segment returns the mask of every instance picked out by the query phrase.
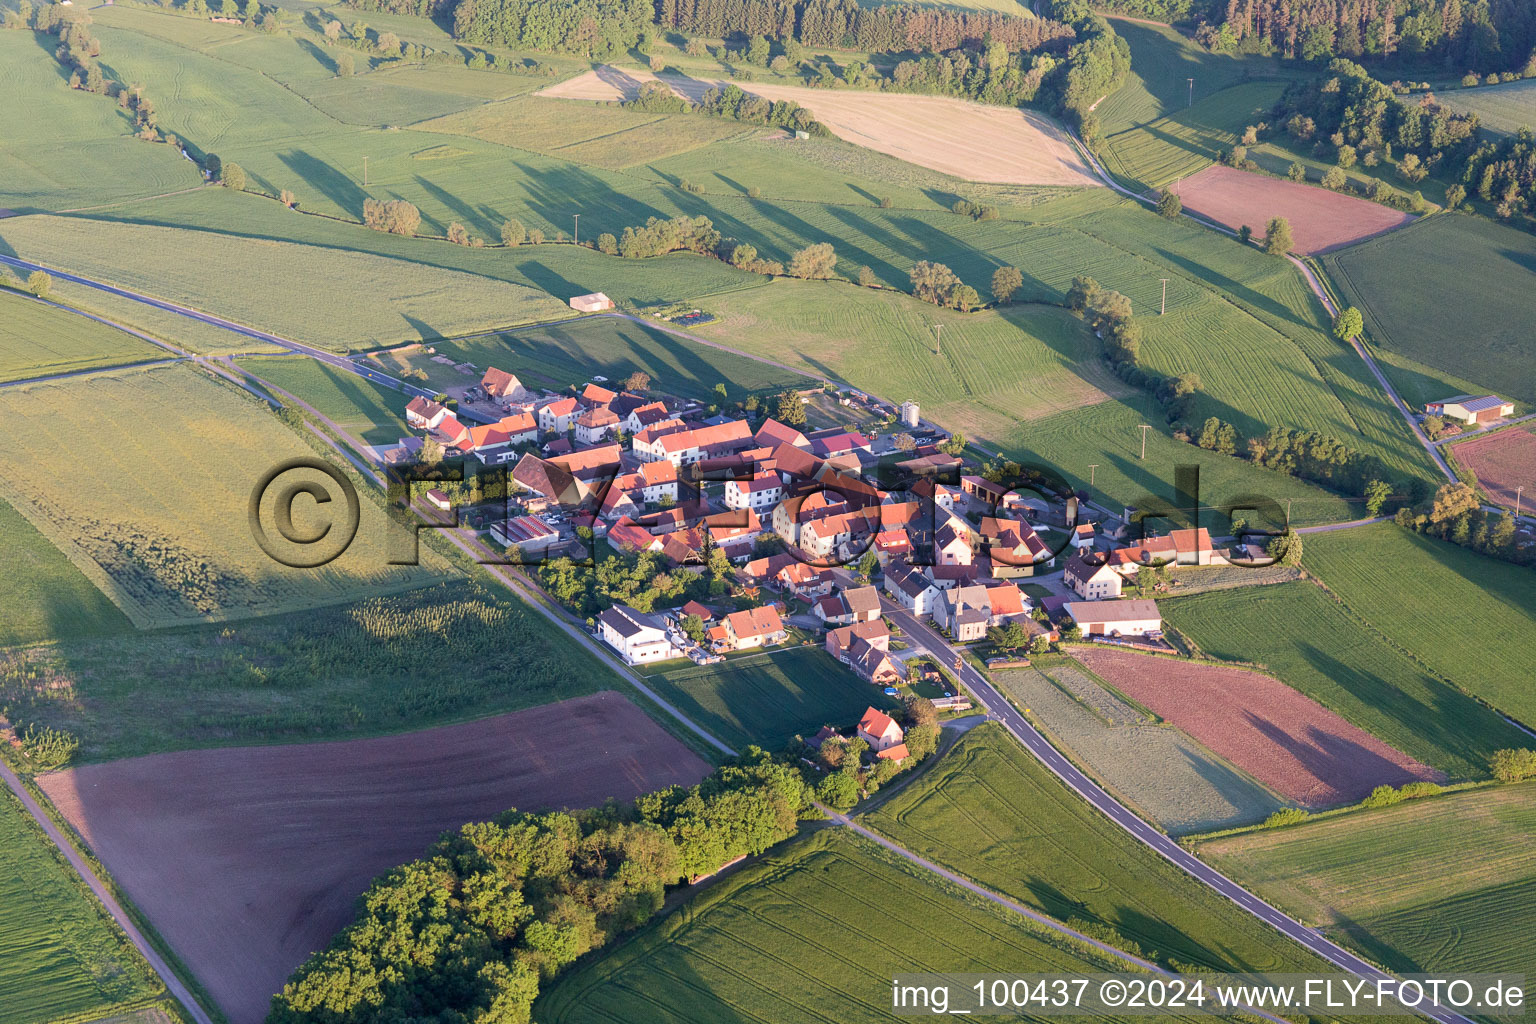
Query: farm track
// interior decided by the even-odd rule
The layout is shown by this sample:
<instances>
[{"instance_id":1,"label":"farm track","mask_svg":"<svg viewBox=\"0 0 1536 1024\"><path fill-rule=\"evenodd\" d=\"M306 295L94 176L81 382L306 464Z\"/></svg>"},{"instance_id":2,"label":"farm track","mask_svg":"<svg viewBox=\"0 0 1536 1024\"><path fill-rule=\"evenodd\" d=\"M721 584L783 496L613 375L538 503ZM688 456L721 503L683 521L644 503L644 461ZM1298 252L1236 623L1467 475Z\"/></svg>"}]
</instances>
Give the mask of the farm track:
<instances>
[{"instance_id":1,"label":"farm track","mask_svg":"<svg viewBox=\"0 0 1536 1024\"><path fill-rule=\"evenodd\" d=\"M1380 387L1391 399L1421 446L1435 463L1448 482L1456 482L1457 478L1434 445L1423 432L1406 404L1365 347L1362 338L1357 335L1348 339L1351 346L1370 371ZM1073 134L1072 139L1079 147L1089 164L1109 188L1150 208L1155 206L1155 201L1143 194L1135 192L1121 185L1103 166L1096 156ZM1337 317L1339 309L1329 293L1311 267L1299 257L1287 253L1285 258L1295 266L1330 317ZM1187 211L1180 214L1199 224L1235 238L1236 232L1212 220Z\"/></svg>"},{"instance_id":2,"label":"farm track","mask_svg":"<svg viewBox=\"0 0 1536 1024\"><path fill-rule=\"evenodd\" d=\"M1388 977L1381 970L1266 903L1199 860L1105 792L1067 760L1006 701L976 669L965 664L960 679L982 697L1012 736L1061 780L1112 821L1180 869L1325 960L1362 978L1375 979ZM21 270L43 269L65 279L291 350L407 394L426 394L422 389L358 365L355 361L190 308L2 255L0 261ZM491 575L592 653L695 735L728 756L736 753L649 688L638 676L622 669L604 650L544 598L532 585L514 578L503 566L486 565ZM939 635L882 599L888 613L930 654L952 665L957 654ZM383 481L374 469L335 439L310 427L378 487ZM1113 190L1148 204L1149 200L1119 186L1083 146L1085 159ZM1443 1024L1474 1024L1469 1018L1438 1009L1423 1014ZM485 552L450 532L447 539L472 559ZM349 444L367 448L328 418L309 410ZM1407 417L1407 409L1372 362L1373 370ZM1327 309L1333 307L1310 272L1307 279ZM198 361L224 377L226 369L200 357ZM717 348L726 348L682 332L668 331ZM234 373L270 387L246 370ZM909 851L905 852L915 863L928 864ZM1358 343L1355 350L1368 359ZM1305 265L1291 258L1305 272Z\"/></svg>"}]
</instances>

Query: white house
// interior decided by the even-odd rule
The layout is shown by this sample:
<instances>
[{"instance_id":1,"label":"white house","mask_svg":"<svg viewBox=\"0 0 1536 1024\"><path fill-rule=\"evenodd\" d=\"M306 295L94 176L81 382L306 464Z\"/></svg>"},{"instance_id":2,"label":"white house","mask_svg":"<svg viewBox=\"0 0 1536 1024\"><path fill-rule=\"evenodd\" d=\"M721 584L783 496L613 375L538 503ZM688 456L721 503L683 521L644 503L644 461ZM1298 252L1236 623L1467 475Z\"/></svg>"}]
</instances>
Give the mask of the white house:
<instances>
[{"instance_id":1,"label":"white house","mask_svg":"<svg viewBox=\"0 0 1536 1024\"><path fill-rule=\"evenodd\" d=\"M538 409L538 421L540 430L547 434L564 434L571 428L579 414L578 404L575 398L567 397L549 402Z\"/></svg>"},{"instance_id":2,"label":"white house","mask_svg":"<svg viewBox=\"0 0 1536 1024\"><path fill-rule=\"evenodd\" d=\"M1101 557L1087 557L1080 551L1065 564L1063 579L1079 596L1090 601L1096 601L1120 598L1124 579Z\"/></svg>"},{"instance_id":3,"label":"white house","mask_svg":"<svg viewBox=\"0 0 1536 1024\"><path fill-rule=\"evenodd\" d=\"M748 509L759 512L776 505L782 497L783 491L782 481L776 473L758 472L748 479L741 480L733 479L727 480L724 486L724 500L727 508L739 510Z\"/></svg>"},{"instance_id":4,"label":"white house","mask_svg":"<svg viewBox=\"0 0 1536 1024\"><path fill-rule=\"evenodd\" d=\"M932 614L933 603L940 589L923 573L902 562L894 562L885 569L884 582L885 591L897 602L917 616L928 616Z\"/></svg>"},{"instance_id":5,"label":"white house","mask_svg":"<svg viewBox=\"0 0 1536 1024\"><path fill-rule=\"evenodd\" d=\"M1101 600L1068 602L1063 607L1085 636L1140 636L1161 630L1161 618L1154 600Z\"/></svg>"},{"instance_id":6,"label":"white house","mask_svg":"<svg viewBox=\"0 0 1536 1024\"><path fill-rule=\"evenodd\" d=\"M406 406L405 418L409 426L419 429L432 429L437 427L448 414L447 407L429 399L417 397Z\"/></svg>"},{"instance_id":7,"label":"white house","mask_svg":"<svg viewBox=\"0 0 1536 1024\"><path fill-rule=\"evenodd\" d=\"M672 655L673 648L663 628L650 616L624 605L615 605L598 615L599 634L603 640L623 657L627 664L634 665L666 659Z\"/></svg>"},{"instance_id":8,"label":"white house","mask_svg":"<svg viewBox=\"0 0 1536 1024\"><path fill-rule=\"evenodd\" d=\"M620 421L618 416L610 409L605 406L588 410L576 418L575 435L577 443L584 445L593 445L603 440L618 428Z\"/></svg>"}]
</instances>

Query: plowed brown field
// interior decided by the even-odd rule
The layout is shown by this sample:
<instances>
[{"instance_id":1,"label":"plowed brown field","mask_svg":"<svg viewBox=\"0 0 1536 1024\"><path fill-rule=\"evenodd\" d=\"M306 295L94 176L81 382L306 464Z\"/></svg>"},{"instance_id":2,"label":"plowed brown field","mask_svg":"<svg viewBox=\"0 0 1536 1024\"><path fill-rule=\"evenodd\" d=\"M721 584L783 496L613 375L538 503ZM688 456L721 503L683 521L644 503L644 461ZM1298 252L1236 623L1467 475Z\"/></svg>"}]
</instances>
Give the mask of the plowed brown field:
<instances>
[{"instance_id":1,"label":"plowed brown field","mask_svg":"<svg viewBox=\"0 0 1536 1024\"><path fill-rule=\"evenodd\" d=\"M1334 192L1320 187L1283 180L1215 164L1182 181L1175 189L1185 208L1235 230L1244 225L1251 227L1256 238L1262 238L1270 218L1284 217L1291 225L1295 252L1312 255L1347 246L1414 221L1414 216L1361 198Z\"/></svg>"},{"instance_id":2,"label":"plowed brown field","mask_svg":"<svg viewBox=\"0 0 1536 1024\"><path fill-rule=\"evenodd\" d=\"M402 735L344 742L177 752L79 768L39 778L41 786L234 1024L260 1024L289 973L352 919L354 902L375 875L417 856L442 832L513 808L584 807L702 778L710 767L619 694L607 692L483 720Z\"/></svg>"},{"instance_id":3,"label":"plowed brown field","mask_svg":"<svg viewBox=\"0 0 1536 1024\"><path fill-rule=\"evenodd\" d=\"M1454 445L1453 452L1458 462L1475 472L1479 483L1495 501L1510 506L1515 505L1517 488L1522 489L1525 510L1536 504L1531 496L1536 495L1536 434L1533 427L1527 425L1517 429L1507 429L1485 438L1476 438Z\"/></svg>"},{"instance_id":4,"label":"plowed brown field","mask_svg":"<svg viewBox=\"0 0 1536 1024\"><path fill-rule=\"evenodd\" d=\"M1356 801L1381 784L1399 785L1416 780L1443 781L1445 776L1388 745L1280 681L1257 672L1105 648L1075 648L1074 657L1107 682L1295 803L1314 808Z\"/></svg>"}]
</instances>

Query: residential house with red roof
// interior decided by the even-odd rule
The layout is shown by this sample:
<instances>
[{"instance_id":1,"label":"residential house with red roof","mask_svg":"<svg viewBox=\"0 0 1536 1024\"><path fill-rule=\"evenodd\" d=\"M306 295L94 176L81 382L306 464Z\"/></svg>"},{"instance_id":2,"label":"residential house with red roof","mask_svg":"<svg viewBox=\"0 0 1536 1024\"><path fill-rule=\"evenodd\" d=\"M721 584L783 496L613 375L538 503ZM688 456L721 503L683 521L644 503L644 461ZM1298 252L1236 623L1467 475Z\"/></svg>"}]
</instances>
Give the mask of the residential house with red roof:
<instances>
[{"instance_id":1,"label":"residential house with red roof","mask_svg":"<svg viewBox=\"0 0 1536 1024\"><path fill-rule=\"evenodd\" d=\"M587 445L597 444L615 432L620 423L619 417L608 407L597 407L583 412L575 419L575 437L578 444Z\"/></svg>"},{"instance_id":2,"label":"residential house with red roof","mask_svg":"<svg viewBox=\"0 0 1536 1024\"><path fill-rule=\"evenodd\" d=\"M588 383L579 394L580 401L584 407L589 408L608 406L617 397L617 393L593 383Z\"/></svg>"},{"instance_id":3,"label":"residential house with red roof","mask_svg":"<svg viewBox=\"0 0 1536 1024\"><path fill-rule=\"evenodd\" d=\"M1094 601L1120 598L1124 581L1120 573L1110 566L1107 559L1091 552L1079 551L1066 561L1063 574L1063 582L1082 598Z\"/></svg>"},{"instance_id":4,"label":"residential house with red roof","mask_svg":"<svg viewBox=\"0 0 1536 1024\"><path fill-rule=\"evenodd\" d=\"M725 632L717 646L717 650L742 650L781 643L788 635L778 611L772 604L727 614L718 628Z\"/></svg>"},{"instance_id":5,"label":"residential house with red roof","mask_svg":"<svg viewBox=\"0 0 1536 1024\"><path fill-rule=\"evenodd\" d=\"M886 568L884 576L884 588L894 601L918 616L924 617L932 615L932 606L940 589L925 575L917 569L904 563L895 563Z\"/></svg>"},{"instance_id":6,"label":"residential house with red roof","mask_svg":"<svg viewBox=\"0 0 1536 1024\"><path fill-rule=\"evenodd\" d=\"M485 372L479 384L489 397L500 400L520 397L525 391L519 379L511 373L490 366Z\"/></svg>"},{"instance_id":7,"label":"residential house with red roof","mask_svg":"<svg viewBox=\"0 0 1536 1024\"><path fill-rule=\"evenodd\" d=\"M709 455L751 447L751 435L747 424L740 420L731 420L718 424L671 432L652 438L646 436L648 431L634 437L632 447L638 457L645 461L668 460L678 466L689 465L700 461Z\"/></svg>"},{"instance_id":8,"label":"residential house with red roof","mask_svg":"<svg viewBox=\"0 0 1536 1024\"><path fill-rule=\"evenodd\" d=\"M810 442L802 432L770 417L764 420L754 435L754 440L758 445L774 447L781 445L788 445L803 449L810 448Z\"/></svg>"},{"instance_id":9,"label":"residential house with red roof","mask_svg":"<svg viewBox=\"0 0 1536 1024\"><path fill-rule=\"evenodd\" d=\"M747 478L741 479L732 478L726 481L724 487L724 500L727 507L733 509L750 509L760 512L775 506L783 495L783 486L780 477L774 472L758 472Z\"/></svg>"},{"instance_id":10,"label":"residential house with red roof","mask_svg":"<svg viewBox=\"0 0 1536 1024\"><path fill-rule=\"evenodd\" d=\"M624 424L626 430L631 434L637 434L649 427L669 419L673 418L665 403L657 401L639 405L627 412Z\"/></svg>"},{"instance_id":11,"label":"residential house with red roof","mask_svg":"<svg viewBox=\"0 0 1536 1024\"><path fill-rule=\"evenodd\" d=\"M878 755L882 752L904 744L904 731L890 716L871 706L866 711L858 723L857 736L868 743L871 750Z\"/></svg>"},{"instance_id":12,"label":"residential house with red roof","mask_svg":"<svg viewBox=\"0 0 1536 1024\"><path fill-rule=\"evenodd\" d=\"M405 418L408 425L417 429L431 429L437 427L448 414L448 409L439 403L423 397L417 397L407 404L405 411Z\"/></svg>"},{"instance_id":13,"label":"residential house with red roof","mask_svg":"<svg viewBox=\"0 0 1536 1024\"><path fill-rule=\"evenodd\" d=\"M538 408L537 413L540 430L544 433L562 435L570 430L579 414L577 399L570 397L548 401Z\"/></svg>"}]
</instances>

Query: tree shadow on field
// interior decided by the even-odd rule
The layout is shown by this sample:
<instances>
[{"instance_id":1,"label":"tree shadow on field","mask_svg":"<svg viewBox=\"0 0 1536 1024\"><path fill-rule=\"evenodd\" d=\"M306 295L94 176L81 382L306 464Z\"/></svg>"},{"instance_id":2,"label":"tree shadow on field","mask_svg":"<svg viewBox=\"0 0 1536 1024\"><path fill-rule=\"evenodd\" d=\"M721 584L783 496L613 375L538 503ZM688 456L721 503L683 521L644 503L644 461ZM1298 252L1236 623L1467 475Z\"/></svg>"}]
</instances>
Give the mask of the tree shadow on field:
<instances>
[{"instance_id":1,"label":"tree shadow on field","mask_svg":"<svg viewBox=\"0 0 1536 1024\"><path fill-rule=\"evenodd\" d=\"M537 259L518 263L518 268L521 274L536 287L558 298L565 300L577 295L587 294L591 290L570 280Z\"/></svg>"},{"instance_id":2,"label":"tree shadow on field","mask_svg":"<svg viewBox=\"0 0 1536 1024\"><path fill-rule=\"evenodd\" d=\"M288 169L296 174L309 186L318 191L349 217L361 217L363 203L369 196L353 177L305 150L292 150L276 154L278 158Z\"/></svg>"},{"instance_id":3,"label":"tree shadow on field","mask_svg":"<svg viewBox=\"0 0 1536 1024\"><path fill-rule=\"evenodd\" d=\"M309 40L301 38L297 40L299 47L307 52L325 69L334 72L340 68L335 59L328 53ZM314 12L306 12L307 19Z\"/></svg>"},{"instance_id":4,"label":"tree shadow on field","mask_svg":"<svg viewBox=\"0 0 1536 1024\"><path fill-rule=\"evenodd\" d=\"M1219 798L1232 806L1234 810L1209 827L1219 828L1258 822L1286 804L1257 783L1214 755L1202 756L1188 746L1180 746L1179 752L1195 775L1212 789ZM1198 826L1202 832L1209 826L1203 825Z\"/></svg>"},{"instance_id":5,"label":"tree shadow on field","mask_svg":"<svg viewBox=\"0 0 1536 1024\"><path fill-rule=\"evenodd\" d=\"M1308 329L1321 330L1320 324L1300 319L1295 312L1271 297L1233 279L1205 264L1200 263L1161 247L1154 246L1152 251L1173 266L1199 281L1229 294L1239 300L1281 321L1295 324Z\"/></svg>"},{"instance_id":6,"label":"tree shadow on field","mask_svg":"<svg viewBox=\"0 0 1536 1024\"><path fill-rule=\"evenodd\" d=\"M526 196L525 203L528 209L547 223L561 230L572 223L572 216L579 213L583 219L583 234L593 237L602 232L621 233L624 227L643 224L650 217L662 218L666 215L659 209L641 200L635 195L620 191L603 178L575 164L562 162L541 166L525 162L513 162L518 184Z\"/></svg>"},{"instance_id":7,"label":"tree shadow on field","mask_svg":"<svg viewBox=\"0 0 1536 1024\"><path fill-rule=\"evenodd\" d=\"M482 217L478 211L451 193L420 175L415 175L414 180L420 188L454 215L451 219L463 222L473 232L499 231L499 226ZM423 213L423 221L433 223L439 232L446 233L448 227Z\"/></svg>"}]
</instances>

